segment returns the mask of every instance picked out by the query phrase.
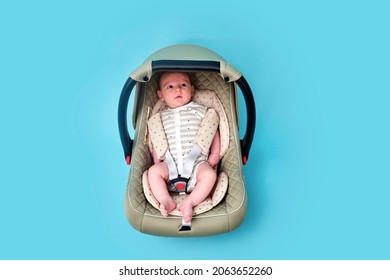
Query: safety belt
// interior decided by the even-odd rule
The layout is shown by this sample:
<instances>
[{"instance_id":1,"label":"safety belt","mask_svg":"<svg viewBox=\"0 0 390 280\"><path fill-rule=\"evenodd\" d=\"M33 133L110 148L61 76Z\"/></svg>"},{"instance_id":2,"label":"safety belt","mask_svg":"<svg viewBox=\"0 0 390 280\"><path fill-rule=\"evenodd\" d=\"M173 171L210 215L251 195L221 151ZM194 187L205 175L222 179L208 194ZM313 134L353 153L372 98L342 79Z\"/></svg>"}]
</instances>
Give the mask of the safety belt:
<instances>
[{"instance_id":1,"label":"safety belt","mask_svg":"<svg viewBox=\"0 0 390 280\"><path fill-rule=\"evenodd\" d=\"M181 174L179 174L174 160L168 148L165 155L165 158L168 166L169 174L169 179L172 185L179 194L187 194L188 182L192 173L193 167L194 169L195 162L198 157L202 152L201 148L198 144L194 144L193 148L191 150L187 156L186 161L184 162Z\"/></svg>"}]
</instances>

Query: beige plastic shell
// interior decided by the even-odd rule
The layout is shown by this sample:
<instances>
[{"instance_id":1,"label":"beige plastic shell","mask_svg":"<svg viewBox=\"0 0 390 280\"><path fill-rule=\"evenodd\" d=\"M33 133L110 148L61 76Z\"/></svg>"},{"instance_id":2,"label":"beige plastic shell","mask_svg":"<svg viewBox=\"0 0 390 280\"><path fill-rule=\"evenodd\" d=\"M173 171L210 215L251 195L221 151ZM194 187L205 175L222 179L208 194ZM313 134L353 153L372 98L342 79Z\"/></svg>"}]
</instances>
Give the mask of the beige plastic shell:
<instances>
[{"instance_id":1,"label":"beige plastic shell","mask_svg":"<svg viewBox=\"0 0 390 280\"><path fill-rule=\"evenodd\" d=\"M157 101L157 75L151 76L148 82L137 83L133 116L133 121L136 126L132 154L132 163L128 179L124 204L125 212L129 222L138 231L148 234L161 236L184 237L205 236L224 233L234 230L241 224L245 216L247 205L247 197L242 166L242 159L239 139L236 107L237 101L235 84L226 82L217 72L190 72L189 74L192 82L197 89L207 89L215 91L225 110L229 125L230 137L227 151L220 164L220 171L226 173L228 177L228 188L224 199L211 210L193 217L190 231L178 231L181 227L181 217L163 217L158 210L149 203L145 197L142 185L142 174L151 166L152 161L146 139L146 129L149 112L147 108L152 108Z\"/></svg>"}]
</instances>

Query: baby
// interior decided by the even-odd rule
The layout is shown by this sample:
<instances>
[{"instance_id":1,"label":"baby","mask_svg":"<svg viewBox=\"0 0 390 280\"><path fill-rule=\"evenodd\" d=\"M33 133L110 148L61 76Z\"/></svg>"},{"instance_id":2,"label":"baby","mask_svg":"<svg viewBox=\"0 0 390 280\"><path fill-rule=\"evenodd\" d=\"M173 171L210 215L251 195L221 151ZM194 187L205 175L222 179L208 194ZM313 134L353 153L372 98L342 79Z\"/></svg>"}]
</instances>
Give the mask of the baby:
<instances>
[{"instance_id":1,"label":"baby","mask_svg":"<svg viewBox=\"0 0 390 280\"><path fill-rule=\"evenodd\" d=\"M168 148L171 152L178 170L182 169L183 160L190 150L201 122L209 108L196 103L191 100L194 93L194 88L187 74L179 72L166 72L160 77L159 89L157 92L159 98L169 107L161 112L161 117L163 125L168 141ZM220 145L220 137L217 129L210 148L209 155L200 154L196 160L190 180L188 184L188 190L190 193L185 201L179 205L179 209L182 213L186 223L192 221L193 208L202 202L210 193L215 183L217 177L214 167L219 163ZM170 184L169 179L169 172L168 165L165 161L161 161L157 156L152 143L151 148L154 164L150 168L148 174L148 178L152 193L160 204L159 209L163 216L168 216L171 211L175 209L177 205L170 195L166 183ZM184 120L181 112L179 120L172 121L172 116L179 111L189 114L193 119ZM182 128L188 120L189 126L184 130Z\"/></svg>"}]
</instances>

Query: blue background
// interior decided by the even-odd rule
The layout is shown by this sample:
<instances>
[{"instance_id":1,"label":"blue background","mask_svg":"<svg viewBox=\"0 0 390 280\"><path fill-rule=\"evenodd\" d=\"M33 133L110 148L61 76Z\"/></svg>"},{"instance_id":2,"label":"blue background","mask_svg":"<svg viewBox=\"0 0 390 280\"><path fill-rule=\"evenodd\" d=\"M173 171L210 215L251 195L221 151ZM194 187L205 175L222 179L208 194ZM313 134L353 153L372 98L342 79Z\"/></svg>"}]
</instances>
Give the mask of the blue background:
<instances>
[{"instance_id":1,"label":"blue background","mask_svg":"<svg viewBox=\"0 0 390 280\"><path fill-rule=\"evenodd\" d=\"M362 1L248 1L178 1L36 1L3 2L0 6L0 93L1 150L0 163L0 259L338 259L390 259L390 254L390 189L389 170L390 70L389 5L387 1L370 0ZM155 237L139 233L128 224L123 209L123 203L129 167L124 162L117 126L117 108L120 92L130 72L143 63L144 59L160 48L181 43L201 45L218 53L244 74L254 92L257 109L256 133L248 164L244 167L249 197L247 216L243 224L231 233L209 237L184 239ZM173 253L172 247L182 247L182 253Z\"/></svg>"}]
</instances>

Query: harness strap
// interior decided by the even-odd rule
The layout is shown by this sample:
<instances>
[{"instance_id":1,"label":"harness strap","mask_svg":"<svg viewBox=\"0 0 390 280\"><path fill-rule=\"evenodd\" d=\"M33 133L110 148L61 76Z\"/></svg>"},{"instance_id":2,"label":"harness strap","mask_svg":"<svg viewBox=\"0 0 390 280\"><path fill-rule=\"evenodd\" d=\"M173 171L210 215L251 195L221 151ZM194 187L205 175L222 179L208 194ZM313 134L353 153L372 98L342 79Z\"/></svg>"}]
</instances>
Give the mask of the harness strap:
<instances>
[{"instance_id":1,"label":"harness strap","mask_svg":"<svg viewBox=\"0 0 390 280\"><path fill-rule=\"evenodd\" d=\"M177 168L173 158L168 148L165 155L165 156L168 167L169 175L169 179L171 183L179 194L186 194L187 192L188 182L195 164L195 162L198 157L202 152L202 150L198 144L194 144L193 148L192 148L187 157L182 169L182 174L178 174Z\"/></svg>"},{"instance_id":2,"label":"harness strap","mask_svg":"<svg viewBox=\"0 0 390 280\"><path fill-rule=\"evenodd\" d=\"M184 164L183 167L182 177L189 178L191 174L195 164L196 159L197 159L202 152L202 150L198 144L194 144L193 148L191 150L188 155Z\"/></svg>"},{"instance_id":3,"label":"harness strap","mask_svg":"<svg viewBox=\"0 0 390 280\"><path fill-rule=\"evenodd\" d=\"M165 154L165 156L166 162L168 166L169 176L169 180L171 181L179 176L179 175L177 171L175 163L171 153L170 152L168 148Z\"/></svg>"},{"instance_id":4,"label":"harness strap","mask_svg":"<svg viewBox=\"0 0 390 280\"><path fill-rule=\"evenodd\" d=\"M186 223L183 216L182 220L181 229L180 227L179 231L190 231L191 229L191 222L187 223L187 221Z\"/></svg>"}]
</instances>

